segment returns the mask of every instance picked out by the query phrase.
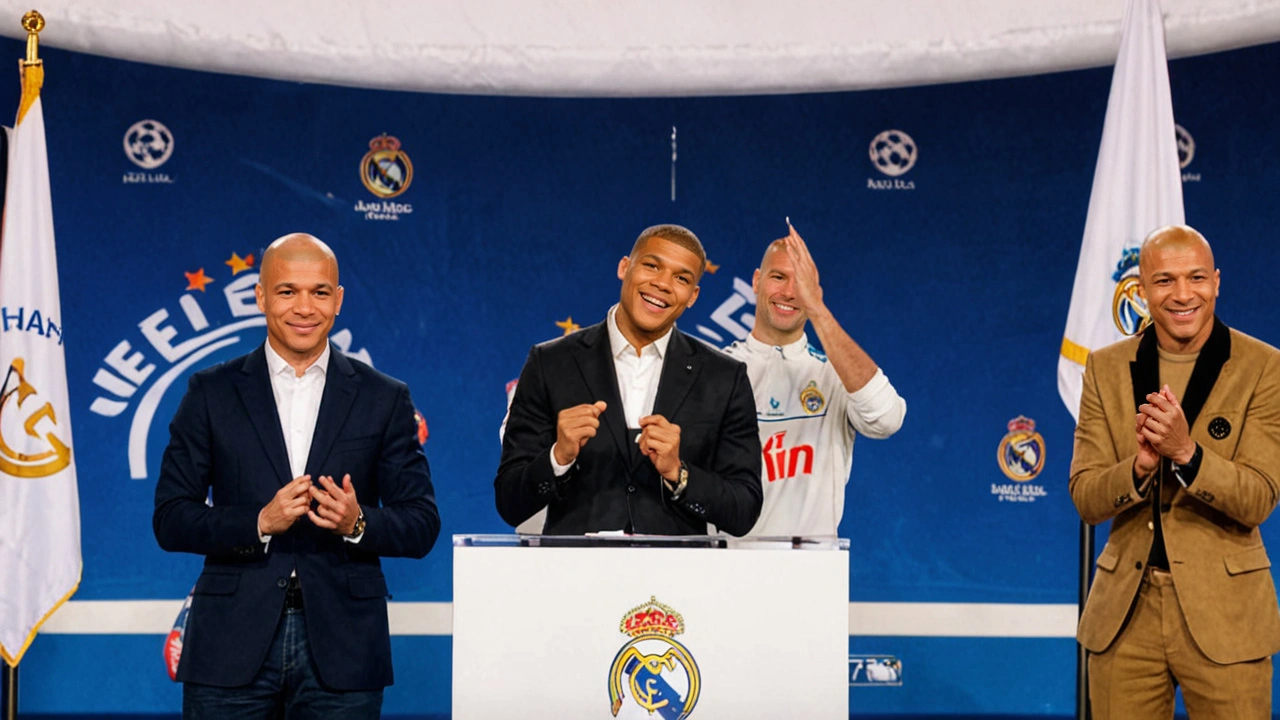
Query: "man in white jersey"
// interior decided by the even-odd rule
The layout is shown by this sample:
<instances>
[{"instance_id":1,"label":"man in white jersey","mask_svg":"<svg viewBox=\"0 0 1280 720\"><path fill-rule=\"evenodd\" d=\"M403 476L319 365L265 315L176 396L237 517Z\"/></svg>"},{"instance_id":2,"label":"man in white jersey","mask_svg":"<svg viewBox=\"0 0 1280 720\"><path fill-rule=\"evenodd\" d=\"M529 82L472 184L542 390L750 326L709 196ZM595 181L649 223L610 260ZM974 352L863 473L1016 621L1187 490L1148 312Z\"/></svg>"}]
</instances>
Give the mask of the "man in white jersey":
<instances>
[{"instance_id":1,"label":"man in white jersey","mask_svg":"<svg viewBox=\"0 0 1280 720\"><path fill-rule=\"evenodd\" d=\"M726 347L725 352L746 363L756 401L763 459L762 478L764 501L761 514L749 536L835 536L844 510L845 487L850 472L854 439L858 433L874 438L886 438L901 428L907 405L870 356L848 335L824 304L818 271L803 239L789 225L789 235L770 244L751 282L757 297L755 321L751 335ZM809 345L805 332L806 321L810 321L827 355Z\"/></svg>"}]
</instances>

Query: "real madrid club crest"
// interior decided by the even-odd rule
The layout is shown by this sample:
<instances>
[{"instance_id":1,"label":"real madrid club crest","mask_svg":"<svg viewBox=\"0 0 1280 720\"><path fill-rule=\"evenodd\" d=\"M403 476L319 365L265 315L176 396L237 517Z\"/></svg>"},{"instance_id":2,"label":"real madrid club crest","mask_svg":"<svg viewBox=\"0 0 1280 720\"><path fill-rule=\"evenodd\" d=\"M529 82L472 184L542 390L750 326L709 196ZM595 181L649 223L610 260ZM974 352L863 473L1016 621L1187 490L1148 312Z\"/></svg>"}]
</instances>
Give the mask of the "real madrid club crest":
<instances>
[{"instance_id":1,"label":"real madrid club crest","mask_svg":"<svg viewBox=\"0 0 1280 720\"><path fill-rule=\"evenodd\" d=\"M1140 291L1140 282L1138 270L1139 260L1139 248L1125 249L1112 278L1117 283L1113 297L1113 320L1117 329L1126 336L1132 336L1144 330L1150 321L1146 302Z\"/></svg>"},{"instance_id":2,"label":"real madrid club crest","mask_svg":"<svg viewBox=\"0 0 1280 720\"><path fill-rule=\"evenodd\" d=\"M612 716L627 718L647 718L656 714L663 720L680 720L689 716L697 703L701 686L699 669L689 650L673 638L685 631L684 620L680 614L651 596L650 601L627 612L620 623L620 631L631 638L616 655L609 672L609 688Z\"/></svg>"},{"instance_id":3,"label":"real madrid club crest","mask_svg":"<svg viewBox=\"0 0 1280 720\"><path fill-rule=\"evenodd\" d=\"M407 190L413 178L413 167L408 155L401 148L400 140L384 133L369 141L370 151L363 156L360 166L362 181L367 189L376 196L389 199L398 196Z\"/></svg>"},{"instance_id":4,"label":"real madrid club crest","mask_svg":"<svg viewBox=\"0 0 1280 720\"><path fill-rule=\"evenodd\" d=\"M799 396L805 412L812 415L821 411L825 405L825 398L818 389L815 381L810 381L806 387L802 389Z\"/></svg>"},{"instance_id":5,"label":"real madrid club crest","mask_svg":"<svg viewBox=\"0 0 1280 720\"><path fill-rule=\"evenodd\" d=\"M1043 470L1044 460L1044 441L1041 435L1035 431L1035 421L1020 415L1007 423L1008 432L1003 438L998 451L998 460L1000 467L1006 476L1017 482L1026 482L1036 477Z\"/></svg>"}]
</instances>

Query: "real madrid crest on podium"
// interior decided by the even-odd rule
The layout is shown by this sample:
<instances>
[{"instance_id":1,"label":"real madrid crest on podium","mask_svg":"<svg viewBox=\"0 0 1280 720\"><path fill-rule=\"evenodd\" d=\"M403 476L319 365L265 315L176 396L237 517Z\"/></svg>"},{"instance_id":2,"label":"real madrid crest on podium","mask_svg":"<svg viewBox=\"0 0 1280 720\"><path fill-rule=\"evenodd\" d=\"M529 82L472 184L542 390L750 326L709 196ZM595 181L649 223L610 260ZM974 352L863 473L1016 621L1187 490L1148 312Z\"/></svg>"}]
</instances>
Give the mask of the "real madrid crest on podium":
<instances>
[{"instance_id":1,"label":"real madrid crest on podium","mask_svg":"<svg viewBox=\"0 0 1280 720\"><path fill-rule=\"evenodd\" d=\"M620 631L631 638L617 653L609 672L609 689L612 716L626 718L648 718L656 714L664 720L679 720L690 716L698 700L701 682L698 666L687 648L673 638L685 631L684 620L679 613L651 596L650 601L629 611L620 622Z\"/></svg>"}]
</instances>

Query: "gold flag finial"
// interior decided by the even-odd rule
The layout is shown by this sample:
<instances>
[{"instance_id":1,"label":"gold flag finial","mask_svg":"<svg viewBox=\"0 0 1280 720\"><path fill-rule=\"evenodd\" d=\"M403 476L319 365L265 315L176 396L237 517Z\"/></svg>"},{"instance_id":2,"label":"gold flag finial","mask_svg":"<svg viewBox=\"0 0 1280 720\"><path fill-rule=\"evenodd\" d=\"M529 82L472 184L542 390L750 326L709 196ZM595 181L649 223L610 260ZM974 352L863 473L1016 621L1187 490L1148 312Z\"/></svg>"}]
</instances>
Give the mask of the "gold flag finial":
<instances>
[{"instance_id":1,"label":"gold flag finial","mask_svg":"<svg viewBox=\"0 0 1280 720\"><path fill-rule=\"evenodd\" d=\"M43 64L38 55L38 34L45 28L45 21L42 15L36 10L31 10L22 17L22 26L28 33L25 66Z\"/></svg>"}]
</instances>

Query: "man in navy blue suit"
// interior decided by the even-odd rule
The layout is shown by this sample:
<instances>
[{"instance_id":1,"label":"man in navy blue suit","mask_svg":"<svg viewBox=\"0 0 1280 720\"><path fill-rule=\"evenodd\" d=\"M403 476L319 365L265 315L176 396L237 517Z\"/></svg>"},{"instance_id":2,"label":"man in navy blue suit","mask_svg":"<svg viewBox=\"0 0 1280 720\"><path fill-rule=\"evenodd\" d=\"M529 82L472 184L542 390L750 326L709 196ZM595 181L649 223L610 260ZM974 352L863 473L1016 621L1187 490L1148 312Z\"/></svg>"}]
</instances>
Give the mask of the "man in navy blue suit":
<instances>
[{"instance_id":1,"label":"man in navy blue suit","mask_svg":"<svg viewBox=\"0 0 1280 720\"><path fill-rule=\"evenodd\" d=\"M384 687L393 682L387 610L388 592L379 557L423 557L433 547L440 525L428 465L417 438L413 405L406 385L343 355L327 339L343 299L336 257L326 244L307 234L291 234L276 240L264 251L256 297L267 322L267 343L249 354L195 374L171 424L156 491L153 529L163 550L205 555L204 569L197 581L177 677L184 683L183 715L187 718L378 718Z\"/></svg>"}]
</instances>

